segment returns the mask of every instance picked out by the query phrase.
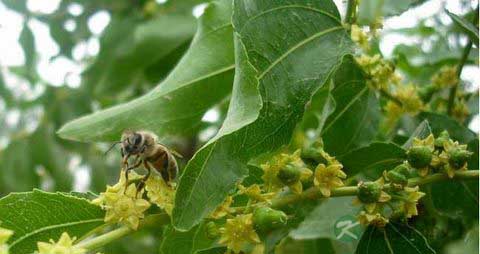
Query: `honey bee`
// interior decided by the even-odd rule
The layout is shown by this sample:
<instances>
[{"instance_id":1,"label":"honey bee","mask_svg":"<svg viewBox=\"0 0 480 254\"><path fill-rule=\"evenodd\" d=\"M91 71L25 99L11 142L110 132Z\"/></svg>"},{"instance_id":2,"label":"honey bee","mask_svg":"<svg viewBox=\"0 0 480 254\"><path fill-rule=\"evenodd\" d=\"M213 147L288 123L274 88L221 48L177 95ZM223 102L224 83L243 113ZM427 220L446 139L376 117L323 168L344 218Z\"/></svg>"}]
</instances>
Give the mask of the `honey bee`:
<instances>
[{"instance_id":1,"label":"honey bee","mask_svg":"<svg viewBox=\"0 0 480 254\"><path fill-rule=\"evenodd\" d=\"M158 142L158 138L154 133L147 131L132 131L128 130L123 132L121 139L121 141L115 143L112 147L113 147L117 144L121 144L122 165L126 167L125 174L126 181L128 186L128 175L130 171L137 168L143 164L144 167L147 171L146 175L142 178L137 186L137 193L144 188L146 182L150 176L152 168L159 172L164 180L169 186L178 174L178 165L174 155L181 158L181 155L163 145ZM129 157L134 157L133 163L129 165Z\"/></svg>"}]
</instances>

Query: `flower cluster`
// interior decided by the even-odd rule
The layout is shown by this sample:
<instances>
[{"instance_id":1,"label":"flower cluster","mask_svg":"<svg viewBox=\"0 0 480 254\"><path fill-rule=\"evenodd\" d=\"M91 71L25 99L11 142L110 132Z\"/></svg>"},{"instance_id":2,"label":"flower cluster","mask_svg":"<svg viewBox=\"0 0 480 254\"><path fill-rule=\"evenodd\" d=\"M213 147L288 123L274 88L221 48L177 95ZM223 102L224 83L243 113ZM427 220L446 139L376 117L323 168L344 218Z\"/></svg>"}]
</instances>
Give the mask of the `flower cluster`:
<instances>
[{"instance_id":1,"label":"flower cluster","mask_svg":"<svg viewBox=\"0 0 480 254\"><path fill-rule=\"evenodd\" d=\"M439 90L439 89L448 88L455 85L459 82L459 80L457 76L457 67L455 66L443 66L438 72L434 74L431 80L434 87Z\"/></svg>"},{"instance_id":2,"label":"flower cluster","mask_svg":"<svg viewBox=\"0 0 480 254\"><path fill-rule=\"evenodd\" d=\"M173 209L175 196L175 186L172 182L170 186L164 181L162 177L158 175L154 175L149 178L146 182L145 188L147 192L147 197L149 198L150 202L155 204L162 209L164 209L167 214L171 215Z\"/></svg>"},{"instance_id":3,"label":"flower cluster","mask_svg":"<svg viewBox=\"0 0 480 254\"><path fill-rule=\"evenodd\" d=\"M0 227L0 254L9 254L9 247L7 244L7 242L12 235L13 235L13 231L3 228Z\"/></svg>"},{"instance_id":4,"label":"flower cluster","mask_svg":"<svg viewBox=\"0 0 480 254\"><path fill-rule=\"evenodd\" d=\"M390 62L384 59L380 55L376 54L374 56L362 55L356 58L357 63L359 64L367 75L367 84L371 87L379 90L382 89L388 89L389 84L398 84L401 79L395 72L395 66Z\"/></svg>"},{"instance_id":5,"label":"flower cluster","mask_svg":"<svg viewBox=\"0 0 480 254\"><path fill-rule=\"evenodd\" d=\"M69 233L64 232L61 236L57 243L52 239L50 239L50 242L39 242L37 243L38 251L34 253L36 254L83 254L87 253L87 250L73 245L73 243L76 239L75 237L71 238L68 234Z\"/></svg>"},{"instance_id":6,"label":"flower cluster","mask_svg":"<svg viewBox=\"0 0 480 254\"><path fill-rule=\"evenodd\" d=\"M227 219L225 226L220 230L222 235L219 241L220 244L225 244L229 249L234 251L235 253L239 253L244 245L248 243L260 243L260 239L258 235L254 229L254 224L252 218L253 215L251 214L246 214L238 215L234 218L230 219Z\"/></svg>"},{"instance_id":7,"label":"flower cluster","mask_svg":"<svg viewBox=\"0 0 480 254\"><path fill-rule=\"evenodd\" d=\"M407 160L409 165L416 170L419 175L424 177L425 176L432 172L445 172L450 178L454 177L456 171L463 171L467 170L467 162L472 154L472 152L468 151L466 145L462 145L457 141L450 139L448 132L444 131L436 138L432 135L430 135L424 139L414 138L412 145L407 152Z\"/></svg>"},{"instance_id":8,"label":"flower cluster","mask_svg":"<svg viewBox=\"0 0 480 254\"><path fill-rule=\"evenodd\" d=\"M112 186L107 186L106 191L100 194L99 197L92 201L93 204L99 205L106 211L105 222L110 223L114 223L121 222L136 230L138 227L140 220L144 218L144 212L150 207L150 203L142 198L143 190L138 193L135 183L129 184L126 181L124 171L121 171L120 179L118 183ZM134 176L134 178L138 178L138 176Z\"/></svg>"},{"instance_id":9,"label":"flower cluster","mask_svg":"<svg viewBox=\"0 0 480 254\"><path fill-rule=\"evenodd\" d=\"M301 193L303 189L302 181L308 180L312 176L312 172L306 165L301 157L301 150L298 150L291 154L283 153L272 157L270 162L260 165L264 172L262 178L266 187L266 192L272 192L279 191L282 187L287 186L295 193Z\"/></svg>"},{"instance_id":10,"label":"flower cluster","mask_svg":"<svg viewBox=\"0 0 480 254\"><path fill-rule=\"evenodd\" d=\"M391 95L396 98L397 101L393 101L389 100L386 104L384 109L386 118L386 125L390 127L394 125L401 116L405 113L412 115L418 114L424 107L424 105L417 91L417 87L411 83L406 85L400 85L395 87L395 92Z\"/></svg>"},{"instance_id":11,"label":"flower cluster","mask_svg":"<svg viewBox=\"0 0 480 254\"><path fill-rule=\"evenodd\" d=\"M351 26L351 39L356 43L365 51L369 51L370 49L370 47L367 34L358 26L359 25L354 24L352 25Z\"/></svg>"}]
</instances>

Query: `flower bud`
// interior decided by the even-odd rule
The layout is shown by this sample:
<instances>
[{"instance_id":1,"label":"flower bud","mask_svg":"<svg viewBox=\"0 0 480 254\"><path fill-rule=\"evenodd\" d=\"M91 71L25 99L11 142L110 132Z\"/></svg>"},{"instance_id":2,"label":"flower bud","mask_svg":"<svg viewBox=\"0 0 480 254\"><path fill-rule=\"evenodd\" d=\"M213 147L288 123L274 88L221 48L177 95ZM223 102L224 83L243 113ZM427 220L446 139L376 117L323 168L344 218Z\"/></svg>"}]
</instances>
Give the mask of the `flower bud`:
<instances>
[{"instance_id":1,"label":"flower bud","mask_svg":"<svg viewBox=\"0 0 480 254\"><path fill-rule=\"evenodd\" d=\"M446 131L442 131L439 136L435 139L434 145L436 149L443 150L444 143L449 141L450 137L449 138L449 133Z\"/></svg>"},{"instance_id":2,"label":"flower bud","mask_svg":"<svg viewBox=\"0 0 480 254\"><path fill-rule=\"evenodd\" d=\"M408 150L407 155L407 159L410 165L413 167L418 169L427 167L430 163L432 159L432 150L425 146L413 146Z\"/></svg>"},{"instance_id":3,"label":"flower bud","mask_svg":"<svg viewBox=\"0 0 480 254\"><path fill-rule=\"evenodd\" d=\"M300 178L301 171L300 170L300 169L291 164L287 164L279 170L277 176L283 184L288 185L290 185L297 182Z\"/></svg>"},{"instance_id":4,"label":"flower bud","mask_svg":"<svg viewBox=\"0 0 480 254\"><path fill-rule=\"evenodd\" d=\"M205 226L206 234L209 239L215 239L220 236L220 232L214 221L209 221Z\"/></svg>"},{"instance_id":5,"label":"flower bud","mask_svg":"<svg viewBox=\"0 0 480 254\"><path fill-rule=\"evenodd\" d=\"M286 225L287 221L287 216L284 212L277 210L272 209L268 207L260 207L255 210L253 216L253 223L256 230L263 232L268 232L274 229L276 229Z\"/></svg>"},{"instance_id":6,"label":"flower bud","mask_svg":"<svg viewBox=\"0 0 480 254\"><path fill-rule=\"evenodd\" d=\"M466 150L456 148L449 152L449 164L453 167L457 169L459 169L463 167L468 160L472 154L472 153Z\"/></svg>"},{"instance_id":7,"label":"flower bud","mask_svg":"<svg viewBox=\"0 0 480 254\"><path fill-rule=\"evenodd\" d=\"M361 182L358 186L358 191L357 196L359 200L363 203L368 204L377 202L381 196L382 188L377 182Z\"/></svg>"},{"instance_id":8,"label":"flower bud","mask_svg":"<svg viewBox=\"0 0 480 254\"><path fill-rule=\"evenodd\" d=\"M402 164L400 165L399 165L392 170L388 171L387 176L388 180L392 182L392 183L399 184L403 186L407 184L408 183L408 179L410 175L410 173L407 165L403 164Z\"/></svg>"}]
</instances>

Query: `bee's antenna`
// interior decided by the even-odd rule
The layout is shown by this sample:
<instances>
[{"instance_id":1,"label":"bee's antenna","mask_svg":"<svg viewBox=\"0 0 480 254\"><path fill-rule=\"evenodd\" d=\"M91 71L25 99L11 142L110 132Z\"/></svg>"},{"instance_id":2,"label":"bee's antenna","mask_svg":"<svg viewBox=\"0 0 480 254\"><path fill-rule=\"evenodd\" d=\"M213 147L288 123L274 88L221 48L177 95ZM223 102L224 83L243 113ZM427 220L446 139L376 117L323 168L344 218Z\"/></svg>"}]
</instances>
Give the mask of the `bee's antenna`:
<instances>
[{"instance_id":1,"label":"bee's antenna","mask_svg":"<svg viewBox=\"0 0 480 254\"><path fill-rule=\"evenodd\" d=\"M123 142L119 141L116 141L118 142L113 143L110 147L104 154L105 155L109 154L107 153L109 152L117 145Z\"/></svg>"}]
</instances>

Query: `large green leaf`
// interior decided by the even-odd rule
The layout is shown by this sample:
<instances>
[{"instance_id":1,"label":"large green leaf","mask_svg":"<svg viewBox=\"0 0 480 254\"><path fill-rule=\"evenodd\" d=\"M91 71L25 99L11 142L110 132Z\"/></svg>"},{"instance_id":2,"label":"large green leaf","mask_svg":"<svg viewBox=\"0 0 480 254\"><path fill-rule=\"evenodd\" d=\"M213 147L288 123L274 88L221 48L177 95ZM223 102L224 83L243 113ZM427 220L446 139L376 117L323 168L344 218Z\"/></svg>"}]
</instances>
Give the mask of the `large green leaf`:
<instances>
[{"instance_id":1,"label":"large green leaf","mask_svg":"<svg viewBox=\"0 0 480 254\"><path fill-rule=\"evenodd\" d=\"M479 43L479 33L478 29L475 25L461 17L458 16L450 12L446 11L447 13L454 22L457 25L462 28L464 32L468 35L471 41L478 47Z\"/></svg>"},{"instance_id":2,"label":"large green leaf","mask_svg":"<svg viewBox=\"0 0 480 254\"><path fill-rule=\"evenodd\" d=\"M364 74L362 70L351 56L346 56L343 61L342 64L336 72L334 76L334 88L331 93L335 101L335 110L327 119L324 127L322 131L322 137L324 141L326 151L334 155L340 155L363 145L370 143L377 133L380 114L380 106L374 92L366 84Z\"/></svg>"},{"instance_id":3,"label":"large green leaf","mask_svg":"<svg viewBox=\"0 0 480 254\"><path fill-rule=\"evenodd\" d=\"M246 164L249 159L262 153L274 150L283 145L289 143L295 124L301 119L305 105L316 90L324 84L344 55L350 52L351 42L340 21L338 12L332 1L317 1L297 0L295 1L235 1L233 21L236 34L236 73L231 103L227 117L219 133L195 155L184 170L177 191L175 207L173 211L173 223L178 229L187 230L196 224L205 216L215 209L239 180L247 174Z\"/></svg>"},{"instance_id":4,"label":"large green leaf","mask_svg":"<svg viewBox=\"0 0 480 254\"><path fill-rule=\"evenodd\" d=\"M13 193L1 199L0 200L0 219L3 227L15 231L9 242L11 254L26 254L31 253L36 250L38 241L48 242L51 239L57 240L63 232L67 232L70 236L80 238L103 224L104 214L100 207L93 205L87 200L60 193L50 193L34 190L33 192L17 193Z\"/></svg>"},{"instance_id":5,"label":"large green leaf","mask_svg":"<svg viewBox=\"0 0 480 254\"><path fill-rule=\"evenodd\" d=\"M406 159L406 151L401 147L392 143L375 142L369 145L352 151L337 158L344 166L345 171L348 175L352 176L359 173L369 173L375 176L380 175L382 171L391 169Z\"/></svg>"},{"instance_id":6,"label":"large green leaf","mask_svg":"<svg viewBox=\"0 0 480 254\"><path fill-rule=\"evenodd\" d=\"M363 227L356 222L356 215L362 207L353 205L353 197L337 197L335 198L331 198L321 202L317 206L305 219L299 226L297 229L291 231L289 235L293 238L299 240L310 239L325 238L336 239L340 235L335 234L337 224L341 221L346 221L355 224L349 231L352 232L360 232L352 238L348 235L343 235L339 237L349 238L349 240L355 241L360 239L361 232L363 232Z\"/></svg>"},{"instance_id":7,"label":"large green leaf","mask_svg":"<svg viewBox=\"0 0 480 254\"><path fill-rule=\"evenodd\" d=\"M431 248L422 234L414 228L407 225L404 225L391 222L384 228L379 228L371 226L365 231L362 237L355 253L358 254L370 254L374 253L395 254L435 254L436 252Z\"/></svg>"},{"instance_id":8,"label":"large green leaf","mask_svg":"<svg viewBox=\"0 0 480 254\"><path fill-rule=\"evenodd\" d=\"M315 253L328 254L334 254L338 252L336 252L332 243L329 239L324 239L302 240L296 240L287 238L275 249L275 253L280 254L311 254Z\"/></svg>"},{"instance_id":9,"label":"large green leaf","mask_svg":"<svg viewBox=\"0 0 480 254\"><path fill-rule=\"evenodd\" d=\"M164 231L162 243L160 249L160 254L193 254L200 250L207 249L211 247L214 240L207 237L207 232L204 223L193 228L189 231L185 232L181 232L177 231L172 227L170 226Z\"/></svg>"},{"instance_id":10,"label":"large green leaf","mask_svg":"<svg viewBox=\"0 0 480 254\"><path fill-rule=\"evenodd\" d=\"M229 1L211 3L200 20L198 31L189 49L169 76L151 92L130 102L116 106L70 122L59 130L59 135L65 138L83 141L109 141L118 139L123 129L149 129L161 135L176 133L188 133L197 127L204 112L227 96L231 90L234 65L232 30L230 18L231 12L231 5Z\"/></svg>"},{"instance_id":11,"label":"large green leaf","mask_svg":"<svg viewBox=\"0 0 480 254\"><path fill-rule=\"evenodd\" d=\"M442 131L447 130L449 133L451 138L460 142L461 143L468 143L472 141L477 138L477 135L472 131L466 127L462 125L455 120L443 114L440 114L428 112L423 112L418 115L418 120L427 120L430 125L432 132L437 137Z\"/></svg>"}]
</instances>

